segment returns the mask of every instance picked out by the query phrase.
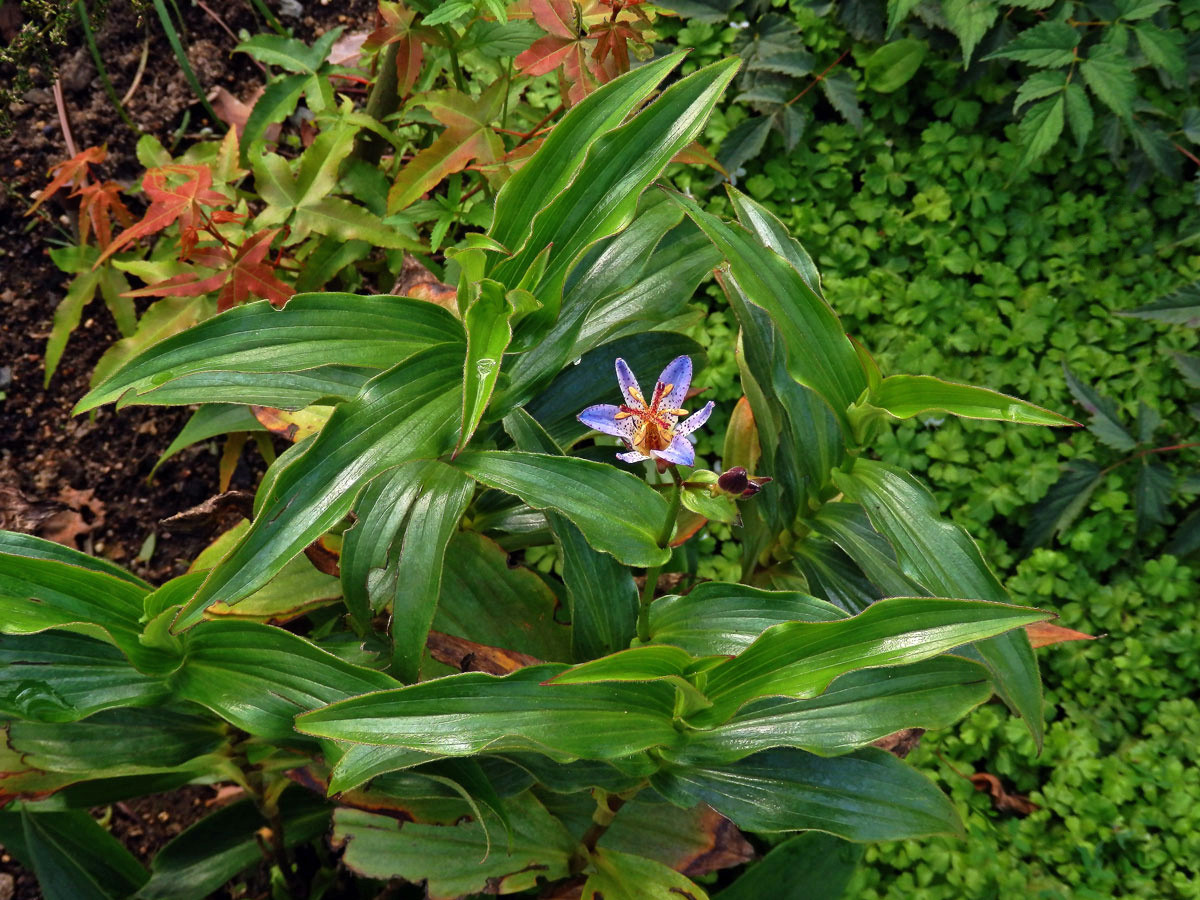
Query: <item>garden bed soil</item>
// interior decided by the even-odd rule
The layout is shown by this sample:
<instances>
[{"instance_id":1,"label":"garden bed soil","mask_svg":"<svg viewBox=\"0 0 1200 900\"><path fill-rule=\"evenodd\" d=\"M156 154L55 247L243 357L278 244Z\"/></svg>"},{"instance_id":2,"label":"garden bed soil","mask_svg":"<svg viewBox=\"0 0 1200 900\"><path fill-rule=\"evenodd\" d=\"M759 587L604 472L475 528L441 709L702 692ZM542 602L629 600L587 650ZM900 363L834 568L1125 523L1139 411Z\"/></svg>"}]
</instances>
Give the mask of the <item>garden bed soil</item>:
<instances>
[{"instance_id":1,"label":"garden bed soil","mask_svg":"<svg viewBox=\"0 0 1200 900\"><path fill-rule=\"evenodd\" d=\"M187 409L131 407L118 412L107 406L91 416L71 416L71 408L86 391L95 362L120 335L99 299L87 308L48 387L43 387L45 342L69 280L51 261L46 250L71 239L71 212L61 194L31 218L25 215L51 167L71 156L54 97L52 72L34 72L36 85L8 109L13 130L0 138L0 449L0 527L40 535L119 563L156 585L184 571L192 557L216 535L210 531L173 532L160 522L217 494L219 446L210 442L183 450L147 479L156 461L190 415ZM133 85L144 48L149 62L126 107L140 130L180 149L209 126L149 5L142 17L127 3L111 3L106 21L96 32L98 48L119 96ZM102 176L129 185L141 175L135 152L138 136L118 119L78 28L56 60L74 152L95 145L107 146ZM205 4L182 4L188 56L199 80L208 91L220 86L244 100L264 79L247 55L231 53L239 38L268 30L248 2L210 0ZM166 841L206 813L212 788L188 788L95 811L140 860L147 862ZM283 20L305 41L339 24L356 31L371 27L374 4L368 0L333 3L306 3L300 18ZM34 880L0 849L0 900L30 900L41 896ZM253 489L263 468L261 458L249 450L233 475L232 488ZM11 37L13 23L0 21L0 41Z\"/></svg>"}]
</instances>

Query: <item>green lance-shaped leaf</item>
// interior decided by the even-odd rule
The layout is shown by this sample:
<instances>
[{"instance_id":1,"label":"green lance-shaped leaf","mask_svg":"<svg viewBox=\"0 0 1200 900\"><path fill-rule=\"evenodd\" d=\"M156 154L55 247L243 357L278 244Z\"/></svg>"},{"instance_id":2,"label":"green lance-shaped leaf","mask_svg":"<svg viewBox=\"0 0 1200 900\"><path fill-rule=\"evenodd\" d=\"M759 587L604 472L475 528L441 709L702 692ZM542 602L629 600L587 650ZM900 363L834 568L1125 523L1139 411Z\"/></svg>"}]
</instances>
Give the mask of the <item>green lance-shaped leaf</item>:
<instances>
[{"instance_id":1,"label":"green lance-shaped leaf","mask_svg":"<svg viewBox=\"0 0 1200 900\"><path fill-rule=\"evenodd\" d=\"M617 126L650 95L655 88L682 60L684 54L676 53L639 67L598 89L572 108L547 136L537 153L506 182L497 195L495 212L489 236L514 252L523 249L532 230L534 219L542 210L547 199L557 196L568 184L597 140Z\"/></svg>"},{"instance_id":2,"label":"green lance-shaped leaf","mask_svg":"<svg viewBox=\"0 0 1200 900\"><path fill-rule=\"evenodd\" d=\"M443 577L442 568L447 545L455 532L474 492L475 485L465 474L442 463L433 462L422 474L419 493L412 505L405 527L396 567L396 584L392 607L393 672L404 682L417 681L426 640L436 612Z\"/></svg>"},{"instance_id":3,"label":"green lance-shaped leaf","mask_svg":"<svg viewBox=\"0 0 1200 900\"><path fill-rule=\"evenodd\" d=\"M845 756L824 758L798 750L771 750L723 767L668 766L652 777L652 786L673 802L684 807L704 802L744 829L762 832L820 830L854 841L901 840L937 834L962 835L962 824L952 804L929 779L887 752L865 748Z\"/></svg>"},{"instance_id":4,"label":"green lance-shaped leaf","mask_svg":"<svg viewBox=\"0 0 1200 900\"><path fill-rule=\"evenodd\" d=\"M19 635L64 627L113 643L142 671L157 671L177 665L177 659L141 644L143 601L151 589L144 582L114 565L41 538L0 531L0 633Z\"/></svg>"},{"instance_id":5,"label":"green lance-shaped leaf","mask_svg":"<svg viewBox=\"0 0 1200 900\"><path fill-rule=\"evenodd\" d=\"M881 93L892 93L911 80L920 67L928 50L928 44L921 40L909 38L885 44L874 51L864 64L864 72L867 84L871 90Z\"/></svg>"},{"instance_id":6,"label":"green lance-shaped leaf","mask_svg":"<svg viewBox=\"0 0 1200 900\"><path fill-rule=\"evenodd\" d=\"M479 294L468 305L463 317L467 338L466 358L463 369L463 402L460 434L457 450L461 450L469 442L486 410L501 369L501 361L512 337L511 321L516 311L514 305L506 298L503 286L489 278L478 283Z\"/></svg>"},{"instance_id":7,"label":"green lance-shaped leaf","mask_svg":"<svg viewBox=\"0 0 1200 900\"><path fill-rule=\"evenodd\" d=\"M962 528L942 518L932 494L909 474L879 462L858 459L851 473L835 473L834 481L849 499L862 504L876 529L892 543L904 573L931 593L1005 603L1009 597L985 562L976 544ZM1032 649L1024 632L1016 630L979 643L973 648L992 672L997 691L1013 711L1023 718L1039 746L1043 732L1041 681Z\"/></svg>"},{"instance_id":8,"label":"green lance-shaped leaf","mask_svg":"<svg viewBox=\"0 0 1200 900\"><path fill-rule=\"evenodd\" d=\"M828 834L810 831L792 837L773 847L765 857L749 866L733 884L715 896L714 900L758 900L769 895L777 900L842 900L847 886L854 874L863 855L863 847ZM796 872L804 872L803 878L794 877Z\"/></svg>"},{"instance_id":9,"label":"green lance-shaped leaf","mask_svg":"<svg viewBox=\"0 0 1200 900\"><path fill-rule=\"evenodd\" d=\"M518 496L532 508L558 510L577 526L593 548L611 554L627 565L644 566L661 565L670 557L670 550L658 546L657 541L667 510L666 501L643 481L612 466L571 457L558 457L514 451L477 451L467 450L453 460L454 466L485 485Z\"/></svg>"},{"instance_id":10,"label":"green lance-shaped leaf","mask_svg":"<svg viewBox=\"0 0 1200 900\"><path fill-rule=\"evenodd\" d=\"M568 629L554 620L558 600L543 580L529 568L508 565L509 556L496 542L474 532L462 531L452 537L445 557L452 563L443 569L441 593L433 628L437 631L488 646L525 654L546 661L567 661L570 657ZM605 559L613 559L605 554L596 554Z\"/></svg>"},{"instance_id":11,"label":"green lance-shaped leaf","mask_svg":"<svg viewBox=\"0 0 1200 900\"><path fill-rule=\"evenodd\" d=\"M282 311L263 301L232 309L148 348L98 385L80 401L74 412L84 412L113 401L129 404L162 402L157 392L170 387L173 381L205 373L243 373L267 376L296 373L327 365L335 358L339 365L381 370L433 345L463 341L462 327L449 312L431 303L407 298L330 293L294 296ZM213 392L197 391L192 398L171 397L171 403L237 401Z\"/></svg>"},{"instance_id":12,"label":"green lance-shaped leaf","mask_svg":"<svg viewBox=\"0 0 1200 900\"><path fill-rule=\"evenodd\" d=\"M746 649L768 628L782 623L795 621L818 622L836 621L845 618L845 613L833 605L804 594L788 591L769 591L738 584L710 582L698 586L684 596L666 596L654 600L648 613L652 643L674 645L697 657L736 654Z\"/></svg>"},{"instance_id":13,"label":"green lance-shaped leaf","mask_svg":"<svg viewBox=\"0 0 1200 900\"><path fill-rule=\"evenodd\" d=\"M851 614L860 612L883 597L883 591L863 574L862 569L835 543L814 533L795 546L794 568L798 574L802 575L809 590L818 597Z\"/></svg>"},{"instance_id":14,"label":"green lance-shaped leaf","mask_svg":"<svg viewBox=\"0 0 1200 900\"><path fill-rule=\"evenodd\" d=\"M596 141L575 179L534 220L532 233L525 249L496 265L491 277L512 288L522 281L546 246L551 248L545 268L533 291L544 307L524 319L514 338L514 348L525 349L534 345L557 318L562 288L568 271L582 252L595 240L619 230L632 218L641 192L658 177L672 158L696 137L737 69L738 60L726 60L695 72L673 85L630 121Z\"/></svg>"},{"instance_id":15,"label":"green lance-shaped leaf","mask_svg":"<svg viewBox=\"0 0 1200 900\"><path fill-rule=\"evenodd\" d=\"M591 247L571 271L564 290L560 315L543 339L527 352L511 355L506 362L508 384L496 399L497 406L504 412L539 395L539 389L561 372L564 366L605 339L604 332L625 323L625 316L646 316L645 304L656 304L665 297L685 302L695 284L680 283L689 273L676 268L667 273L677 279L663 285L657 264L658 248L667 233L677 226L683 214L658 191L642 195L634 220L618 234ZM589 321L591 313L616 315L616 321ZM641 325L644 329L660 322L661 316ZM686 289L688 294L679 300L679 291Z\"/></svg>"},{"instance_id":16,"label":"green lance-shaped leaf","mask_svg":"<svg viewBox=\"0 0 1200 900\"><path fill-rule=\"evenodd\" d=\"M835 313L794 267L757 237L738 225L726 223L702 210L693 200L676 194L676 199L725 256L731 277L748 300L768 311L787 348L787 370L796 381L816 391L844 423L846 409L858 399L867 386L867 381L853 346L845 334Z\"/></svg>"},{"instance_id":17,"label":"green lance-shaped leaf","mask_svg":"<svg viewBox=\"0 0 1200 900\"><path fill-rule=\"evenodd\" d=\"M817 515L808 520L815 534L825 537L841 548L859 567L867 578L881 590L883 596L919 596L925 592L919 584L906 576L900 567L894 550L887 540L874 529L863 507L853 503L831 502L823 505Z\"/></svg>"},{"instance_id":18,"label":"green lance-shaped leaf","mask_svg":"<svg viewBox=\"0 0 1200 900\"><path fill-rule=\"evenodd\" d=\"M163 703L171 694L163 680L140 673L121 652L110 644L85 635L59 631L48 631L43 633L17 636L0 635L0 714L41 722L72 722L105 709L131 706L144 707Z\"/></svg>"},{"instance_id":19,"label":"green lance-shaped leaf","mask_svg":"<svg viewBox=\"0 0 1200 900\"><path fill-rule=\"evenodd\" d=\"M427 468L436 464L433 460L414 460L391 469L371 480L355 502L354 511L356 518L354 525L344 533L339 563L344 600L355 628L363 634L369 627L372 614L394 596L396 579L395 564L399 549L393 546L397 536L402 534L414 500L421 489L422 477Z\"/></svg>"},{"instance_id":20,"label":"green lance-shaped leaf","mask_svg":"<svg viewBox=\"0 0 1200 900\"><path fill-rule=\"evenodd\" d=\"M37 813L22 810L18 817L23 829L21 841L25 857L22 861L36 873L41 893L47 900L115 900L129 896L147 881L149 875L127 849L84 810Z\"/></svg>"},{"instance_id":21,"label":"green lance-shaped leaf","mask_svg":"<svg viewBox=\"0 0 1200 900\"><path fill-rule=\"evenodd\" d=\"M1064 93L1031 104L1018 125L1019 142L1022 148L1022 155L1018 165L1022 168L1027 167L1047 153L1058 140L1063 131L1066 100Z\"/></svg>"},{"instance_id":22,"label":"green lance-shaped leaf","mask_svg":"<svg viewBox=\"0 0 1200 900\"><path fill-rule=\"evenodd\" d=\"M609 554L593 549L580 530L564 515L547 509L546 516L562 555L564 580L571 617L571 640L572 658L578 661L596 658L628 646L636 632L638 593L630 570ZM530 414L517 408L504 419L504 426L520 450L561 456L561 450Z\"/></svg>"},{"instance_id":23,"label":"green lance-shaped leaf","mask_svg":"<svg viewBox=\"0 0 1200 900\"><path fill-rule=\"evenodd\" d=\"M344 848L342 861L349 869L367 877L383 879L398 877L411 881L424 881L430 900L453 900L464 895L490 891L508 894L535 887L540 879L554 880L566 876L578 844L559 820L549 813L528 791L507 801L514 826L510 841L506 845L489 847L488 832L501 824L489 814L491 829L477 818L452 826L425 825L412 822L401 823L394 817L341 807L334 815L333 845Z\"/></svg>"},{"instance_id":24,"label":"green lance-shaped leaf","mask_svg":"<svg viewBox=\"0 0 1200 900\"><path fill-rule=\"evenodd\" d=\"M225 724L207 715L195 715L164 707L151 709L124 708L104 710L77 722L53 723L14 721L8 724L6 747L19 754L24 768L73 775L77 781L166 772L193 764L198 757L228 752L229 737ZM216 767L210 760L203 768L211 770Z\"/></svg>"},{"instance_id":25,"label":"green lance-shaped leaf","mask_svg":"<svg viewBox=\"0 0 1200 900\"><path fill-rule=\"evenodd\" d=\"M926 375L897 375L884 378L877 389L870 391L867 408L873 407L898 420L907 419L926 414L947 414L974 419L986 419L1041 426L1077 426L1076 422L1066 417L1016 398L986 388L957 384Z\"/></svg>"},{"instance_id":26,"label":"green lance-shaped leaf","mask_svg":"<svg viewBox=\"0 0 1200 900\"><path fill-rule=\"evenodd\" d=\"M461 402L459 394L463 346L450 344L425 350L369 381L356 400L340 405L303 454L291 460L276 460L277 478L264 480L256 506L256 519L244 538L214 570L194 599L181 610L174 627L183 628L198 621L207 605L219 601L232 605L264 585L284 564L351 511L356 494L367 481L390 468L413 459L436 457L453 447Z\"/></svg>"},{"instance_id":27,"label":"green lance-shaped leaf","mask_svg":"<svg viewBox=\"0 0 1200 900\"><path fill-rule=\"evenodd\" d=\"M708 900L708 894L684 875L661 863L643 856L598 847L591 856L591 871L583 887L582 900Z\"/></svg>"},{"instance_id":28,"label":"green lance-shaped leaf","mask_svg":"<svg viewBox=\"0 0 1200 900\"><path fill-rule=\"evenodd\" d=\"M382 672L349 663L317 647L314 643L277 627L252 622L214 621L201 623L186 634L186 662L173 680L177 695L207 708L246 732L274 741L297 737L292 722L296 715L343 698L396 687L399 682Z\"/></svg>"},{"instance_id":29,"label":"green lance-shaped leaf","mask_svg":"<svg viewBox=\"0 0 1200 900\"><path fill-rule=\"evenodd\" d=\"M299 717L296 726L304 733L337 740L400 747L451 757L510 751L534 751L565 762L571 759L617 759L649 748L677 746L683 738L673 725L674 689L665 684L548 685L541 683L564 669L559 665L527 667L503 678L477 673L450 676L396 690L379 692L347 700Z\"/></svg>"},{"instance_id":30,"label":"green lance-shaped leaf","mask_svg":"<svg viewBox=\"0 0 1200 900\"><path fill-rule=\"evenodd\" d=\"M204 900L241 872L262 861L261 829L269 824L256 809L253 800L246 799L219 809L192 825L165 845L152 860L150 879L137 894L138 900ZM323 799L298 787L286 789L279 799L279 813L285 846L291 847L306 843L324 835L330 825L331 805Z\"/></svg>"},{"instance_id":31,"label":"green lance-shaped leaf","mask_svg":"<svg viewBox=\"0 0 1200 900\"><path fill-rule=\"evenodd\" d=\"M634 682L681 678L695 661L692 655L680 648L668 645L644 645L620 651L604 657L579 664L568 669L549 680L550 684L583 684L605 682Z\"/></svg>"},{"instance_id":32,"label":"green lance-shaped leaf","mask_svg":"<svg viewBox=\"0 0 1200 900\"><path fill-rule=\"evenodd\" d=\"M755 235L768 247L790 264L800 275L813 294L823 296L820 283L820 275L809 253L789 232L783 222L768 209L727 184L726 190L734 207L739 221L750 233Z\"/></svg>"},{"instance_id":33,"label":"green lance-shaped leaf","mask_svg":"<svg viewBox=\"0 0 1200 900\"><path fill-rule=\"evenodd\" d=\"M884 599L851 618L825 623L794 622L773 626L737 657L708 670L704 692L714 705L689 719L695 726L712 726L724 722L743 704L759 697L776 695L801 698L819 695L837 675L863 668L916 662L962 645L1048 618L1052 615L1031 609L981 601L921 597Z\"/></svg>"},{"instance_id":34,"label":"green lance-shaped leaf","mask_svg":"<svg viewBox=\"0 0 1200 900\"><path fill-rule=\"evenodd\" d=\"M948 727L991 696L993 691L989 674L983 666L958 657L942 656L905 666L866 669L841 675L821 695L803 700L768 698L749 703L728 722L709 730L695 731L675 758L693 764L726 764L757 752L778 747L795 747L827 757L844 753L906 728L934 729Z\"/></svg>"}]
</instances>

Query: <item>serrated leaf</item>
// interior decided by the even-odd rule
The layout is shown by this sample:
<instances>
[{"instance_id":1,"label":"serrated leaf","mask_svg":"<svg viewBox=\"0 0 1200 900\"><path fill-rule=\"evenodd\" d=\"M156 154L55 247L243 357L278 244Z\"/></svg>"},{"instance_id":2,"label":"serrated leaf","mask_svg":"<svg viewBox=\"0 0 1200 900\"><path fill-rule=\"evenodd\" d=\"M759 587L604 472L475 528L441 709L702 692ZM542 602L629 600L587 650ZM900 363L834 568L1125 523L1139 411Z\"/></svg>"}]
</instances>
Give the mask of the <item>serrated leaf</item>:
<instances>
[{"instance_id":1,"label":"serrated leaf","mask_svg":"<svg viewBox=\"0 0 1200 900\"><path fill-rule=\"evenodd\" d=\"M1156 525L1166 523L1175 479L1169 468L1160 460L1143 457L1134 491L1134 499L1138 533L1143 534Z\"/></svg>"},{"instance_id":2,"label":"serrated leaf","mask_svg":"<svg viewBox=\"0 0 1200 900\"><path fill-rule=\"evenodd\" d=\"M1131 310L1119 311L1120 315L1146 319L1171 324L1181 324L1200 328L1200 280L1184 286L1149 303Z\"/></svg>"},{"instance_id":3,"label":"serrated leaf","mask_svg":"<svg viewBox=\"0 0 1200 900\"><path fill-rule=\"evenodd\" d=\"M1125 56L1110 46L1100 44L1091 48L1088 55L1079 68L1085 82L1098 99L1122 119L1129 119L1132 114L1132 103L1136 90L1135 76Z\"/></svg>"},{"instance_id":4,"label":"serrated leaf","mask_svg":"<svg viewBox=\"0 0 1200 900\"><path fill-rule=\"evenodd\" d=\"M889 39L898 25L911 14L910 13L922 0L887 0L887 26L886 35Z\"/></svg>"},{"instance_id":5,"label":"serrated leaf","mask_svg":"<svg viewBox=\"0 0 1200 900\"><path fill-rule=\"evenodd\" d=\"M762 150L770 132L771 118L766 116L755 116L743 121L728 133L718 150L717 157L722 166L731 173L735 173L750 160L756 157Z\"/></svg>"},{"instance_id":6,"label":"serrated leaf","mask_svg":"<svg viewBox=\"0 0 1200 900\"><path fill-rule=\"evenodd\" d=\"M1090 460L1076 459L1068 462L1062 475L1032 511L1022 544L1022 553L1027 553L1049 542L1053 536L1068 528L1083 510L1104 475L1101 468Z\"/></svg>"},{"instance_id":7,"label":"serrated leaf","mask_svg":"<svg viewBox=\"0 0 1200 900\"><path fill-rule=\"evenodd\" d=\"M850 73L843 69L834 71L820 81L820 87L826 98L838 113L857 131L861 133L863 128L863 114L857 98L857 85Z\"/></svg>"},{"instance_id":8,"label":"serrated leaf","mask_svg":"<svg viewBox=\"0 0 1200 900\"><path fill-rule=\"evenodd\" d=\"M1072 82L1067 85L1064 93L1066 116L1072 132L1075 137L1077 147L1081 150L1085 145L1093 127L1094 115L1091 104L1083 87L1076 82Z\"/></svg>"},{"instance_id":9,"label":"serrated leaf","mask_svg":"<svg viewBox=\"0 0 1200 900\"><path fill-rule=\"evenodd\" d=\"M941 6L950 30L958 39L962 49L964 69L969 67L974 49L998 18L1000 10L998 6L988 0L942 0Z\"/></svg>"},{"instance_id":10,"label":"serrated leaf","mask_svg":"<svg viewBox=\"0 0 1200 900\"><path fill-rule=\"evenodd\" d=\"M1063 90L1066 85L1066 73L1061 71L1044 71L1034 73L1020 85L1014 100L1013 109L1015 114L1027 103L1050 96Z\"/></svg>"},{"instance_id":11,"label":"serrated leaf","mask_svg":"<svg viewBox=\"0 0 1200 900\"><path fill-rule=\"evenodd\" d=\"M1018 131L1023 152L1019 165L1024 169L1047 153L1057 141L1063 130L1065 100L1061 95L1038 102L1030 107L1018 125Z\"/></svg>"},{"instance_id":12,"label":"serrated leaf","mask_svg":"<svg viewBox=\"0 0 1200 900\"><path fill-rule=\"evenodd\" d=\"M1064 371L1069 391L1091 416L1089 428L1102 442L1116 450L1124 452L1131 450L1136 446L1136 441L1120 421L1118 408L1113 402L1077 379L1064 364Z\"/></svg>"},{"instance_id":13,"label":"serrated leaf","mask_svg":"<svg viewBox=\"0 0 1200 900\"><path fill-rule=\"evenodd\" d=\"M999 50L984 58L985 61L995 59L1009 59L1025 63L1040 68L1057 68L1069 65L1075 60L1075 50L1081 39L1081 35L1073 26L1061 21L1046 21L1020 33L1018 37Z\"/></svg>"},{"instance_id":14,"label":"serrated leaf","mask_svg":"<svg viewBox=\"0 0 1200 900\"><path fill-rule=\"evenodd\" d=\"M1140 49L1150 63L1166 72L1169 76L1177 81L1182 81L1186 75L1187 62L1185 56L1185 34L1178 30L1165 30L1150 24L1141 24L1133 29Z\"/></svg>"},{"instance_id":15,"label":"serrated leaf","mask_svg":"<svg viewBox=\"0 0 1200 900\"><path fill-rule=\"evenodd\" d=\"M1153 15L1162 8L1170 5L1170 0L1113 0L1120 19L1131 21L1146 19Z\"/></svg>"}]
</instances>

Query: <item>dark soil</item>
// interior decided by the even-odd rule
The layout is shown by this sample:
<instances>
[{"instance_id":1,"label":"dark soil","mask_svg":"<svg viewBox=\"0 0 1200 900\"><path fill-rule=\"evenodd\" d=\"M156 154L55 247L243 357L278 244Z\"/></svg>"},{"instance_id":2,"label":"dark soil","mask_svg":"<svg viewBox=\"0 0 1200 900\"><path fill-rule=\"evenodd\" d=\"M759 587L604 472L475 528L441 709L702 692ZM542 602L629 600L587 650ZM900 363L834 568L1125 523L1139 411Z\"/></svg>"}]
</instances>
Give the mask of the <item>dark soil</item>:
<instances>
[{"instance_id":1,"label":"dark soil","mask_svg":"<svg viewBox=\"0 0 1200 900\"><path fill-rule=\"evenodd\" d=\"M159 522L217 494L219 445L213 442L186 449L161 466L152 481L146 480L155 462L191 414L188 410L133 406L117 413L107 406L92 417L71 417L71 407L87 391L94 364L120 334L99 299L87 308L48 387L43 389L45 340L68 281L47 256L48 248L72 241L72 217L66 203L50 204L31 218L24 215L52 165L93 144L108 147L102 176L129 185L141 176L135 153L137 135L119 120L79 32L57 58L70 135L67 139L52 91L54 72L33 72L37 85L9 109L13 131L0 139L0 422L0 527L38 534L120 563L155 584L182 573L196 553L216 536L214 530L174 534ZM111 0L107 20L96 34L100 52L118 96L133 85L145 46L148 63L126 106L137 126L177 151L212 128L175 60L149 3L141 17L128 3ZM248 1L210 0L204 4L178 4L186 19L186 47L193 68L206 91L221 85L242 100L264 81L261 71L243 54L231 54L239 38L269 30ZM130 801L96 813L111 816L111 829L139 859L147 862L166 841L206 813L213 788L186 788L178 792ZM375 3L364 0L330 3L305 3L304 19L282 19L304 41L340 23L355 31L370 27ZM34 880L0 849L0 900L30 900L41 896ZM254 450L246 450L230 487L253 490L264 466ZM18 6L5 3L6 14Z\"/></svg>"}]
</instances>

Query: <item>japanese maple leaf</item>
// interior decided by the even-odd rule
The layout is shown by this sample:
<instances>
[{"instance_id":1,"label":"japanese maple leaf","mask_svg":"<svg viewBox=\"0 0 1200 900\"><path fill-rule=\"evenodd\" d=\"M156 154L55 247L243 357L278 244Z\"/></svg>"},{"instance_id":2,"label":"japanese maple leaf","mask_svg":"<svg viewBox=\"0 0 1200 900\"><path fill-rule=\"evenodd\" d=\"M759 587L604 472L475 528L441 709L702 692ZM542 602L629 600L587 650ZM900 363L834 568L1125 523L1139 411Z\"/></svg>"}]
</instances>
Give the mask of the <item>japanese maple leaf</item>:
<instances>
[{"instance_id":1,"label":"japanese maple leaf","mask_svg":"<svg viewBox=\"0 0 1200 900\"><path fill-rule=\"evenodd\" d=\"M364 50L377 50L394 43L398 45L396 59L398 82L398 91L401 97L407 96L411 91L421 71L424 55L423 44L443 44L441 36L433 29L419 26L414 28L413 23L416 13L400 2L380 1L376 14L376 27L368 36L363 45Z\"/></svg>"},{"instance_id":2,"label":"japanese maple leaf","mask_svg":"<svg viewBox=\"0 0 1200 900\"><path fill-rule=\"evenodd\" d=\"M243 303L252 297L267 299L274 305L281 306L294 294L294 288L274 276L276 265L265 260L273 240L281 229L265 229L249 237L233 252L221 245L207 245L194 248L191 259L198 265L190 270L122 295L129 297L152 296L200 296L220 289L218 312Z\"/></svg>"},{"instance_id":3,"label":"japanese maple leaf","mask_svg":"<svg viewBox=\"0 0 1200 900\"><path fill-rule=\"evenodd\" d=\"M98 259L97 265L133 241L159 232L178 221L181 235L181 258L186 259L197 243L200 225L205 225L203 207L218 207L230 202L223 194L212 189L212 174L208 167L199 165L172 165L149 170L143 178L142 188L152 202L143 218L116 237ZM168 185L168 176L184 175L187 180L173 187ZM236 218L235 214L227 212L216 221L230 221Z\"/></svg>"},{"instance_id":4,"label":"japanese maple leaf","mask_svg":"<svg viewBox=\"0 0 1200 900\"><path fill-rule=\"evenodd\" d=\"M79 198L79 239L81 244L86 243L90 233L94 233L101 250L107 249L112 240L112 220L114 216L121 225L127 227L133 224L134 218L121 199L120 194L121 186L112 180L101 183L88 183L77 186L70 196Z\"/></svg>"},{"instance_id":5,"label":"japanese maple leaf","mask_svg":"<svg viewBox=\"0 0 1200 900\"><path fill-rule=\"evenodd\" d=\"M474 162L485 165L494 162L504 154L504 145L491 124L500 113L507 84L504 80L498 80L477 99L456 90L435 91L419 95L415 101L429 110L446 128L431 145L421 150L400 170L388 196L388 212L394 213L406 208L449 175L461 171Z\"/></svg>"},{"instance_id":6,"label":"japanese maple leaf","mask_svg":"<svg viewBox=\"0 0 1200 900\"><path fill-rule=\"evenodd\" d=\"M587 63L594 45L586 33L584 18L604 12L598 3L589 2L586 11L570 0L529 0L529 8L534 20L548 34L534 43L515 59L521 73L533 76L543 75L561 68L563 76L569 85L568 98L572 103L578 102L594 88L594 77L589 73Z\"/></svg>"},{"instance_id":7,"label":"japanese maple leaf","mask_svg":"<svg viewBox=\"0 0 1200 900\"><path fill-rule=\"evenodd\" d=\"M69 185L74 185L77 189L87 182L89 172L88 165L101 163L106 155L105 147L89 147L70 159L53 166L49 171L52 180L39 194L37 199L25 215L30 215L40 207L43 203L60 190Z\"/></svg>"}]
</instances>

